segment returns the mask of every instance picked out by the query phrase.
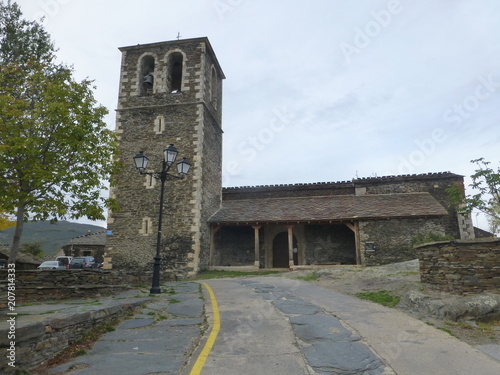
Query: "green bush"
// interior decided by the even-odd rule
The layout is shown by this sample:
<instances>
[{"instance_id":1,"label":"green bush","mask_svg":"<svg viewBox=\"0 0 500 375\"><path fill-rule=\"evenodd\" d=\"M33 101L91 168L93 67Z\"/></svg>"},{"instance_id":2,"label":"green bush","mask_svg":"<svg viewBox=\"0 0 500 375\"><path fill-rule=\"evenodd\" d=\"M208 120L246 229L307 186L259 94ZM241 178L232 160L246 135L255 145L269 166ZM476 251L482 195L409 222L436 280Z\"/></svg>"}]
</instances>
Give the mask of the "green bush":
<instances>
[{"instance_id":1,"label":"green bush","mask_svg":"<svg viewBox=\"0 0 500 375\"><path fill-rule=\"evenodd\" d=\"M454 240L453 236L445 235L434 233L429 233L427 234L419 234L411 239L411 242L413 246L419 245L421 244L433 242L445 241Z\"/></svg>"}]
</instances>

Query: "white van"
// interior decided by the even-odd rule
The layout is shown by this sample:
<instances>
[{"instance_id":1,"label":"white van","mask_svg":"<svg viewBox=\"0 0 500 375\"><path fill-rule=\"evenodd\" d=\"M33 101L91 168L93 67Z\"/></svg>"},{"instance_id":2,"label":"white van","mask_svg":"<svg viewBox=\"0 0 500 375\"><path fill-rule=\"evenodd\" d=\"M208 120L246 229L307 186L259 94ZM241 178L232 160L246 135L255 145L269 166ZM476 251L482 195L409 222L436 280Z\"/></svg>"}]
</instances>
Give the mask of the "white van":
<instances>
[{"instance_id":1,"label":"white van","mask_svg":"<svg viewBox=\"0 0 500 375\"><path fill-rule=\"evenodd\" d=\"M71 261L74 258L71 256L57 256L55 260L60 262L68 269L69 269L69 265Z\"/></svg>"}]
</instances>

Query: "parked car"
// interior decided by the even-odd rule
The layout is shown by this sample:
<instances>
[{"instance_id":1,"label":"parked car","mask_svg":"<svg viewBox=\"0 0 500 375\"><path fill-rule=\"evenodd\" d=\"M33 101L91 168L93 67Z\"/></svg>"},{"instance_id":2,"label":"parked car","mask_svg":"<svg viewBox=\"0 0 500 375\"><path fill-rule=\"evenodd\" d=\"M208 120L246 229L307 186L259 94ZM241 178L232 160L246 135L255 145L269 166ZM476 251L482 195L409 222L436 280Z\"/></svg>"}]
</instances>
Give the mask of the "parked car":
<instances>
[{"instance_id":1,"label":"parked car","mask_svg":"<svg viewBox=\"0 0 500 375\"><path fill-rule=\"evenodd\" d=\"M57 258L56 256L56 261L60 261L68 270L69 268L70 263L73 258L72 256L58 256Z\"/></svg>"},{"instance_id":2,"label":"parked car","mask_svg":"<svg viewBox=\"0 0 500 375\"><path fill-rule=\"evenodd\" d=\"M37 268L41 270L52 269L58 269L63 270L67 267L60 262L58 261L44 261L41 265L37 267Z\"/></svg>"},{"instance_id":3,"label":"parked car","mask_svg":"<svg viewBox=\"0 0 500 375\"><path fill-rule=\"evenodd\" d=\"M96 264L94 257L90 256L87 256L83 257L75 257L71 260L69 268L72 269L95 268L97 267L97 262Z\"/></svg>"}]
</instances>

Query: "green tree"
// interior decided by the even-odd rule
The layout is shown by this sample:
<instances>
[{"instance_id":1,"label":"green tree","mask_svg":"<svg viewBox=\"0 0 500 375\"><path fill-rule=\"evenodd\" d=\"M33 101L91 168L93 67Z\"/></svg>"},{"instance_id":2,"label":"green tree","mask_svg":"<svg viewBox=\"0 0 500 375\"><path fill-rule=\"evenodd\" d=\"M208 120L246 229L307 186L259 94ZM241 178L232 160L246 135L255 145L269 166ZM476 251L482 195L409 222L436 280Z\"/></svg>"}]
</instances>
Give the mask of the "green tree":
<instances>
[{"instance_id":1,"label":"green tree","mask_svg":"<svg viewBox=\"0 0 500 375\"><path fill-rule=\"evenodd\" d=\"M13 263L20 245L24 222L28 220L52 220L86 217L92 220L103 220L105 207L115 208L113 200L103 198L100 193L108 188L106 183L117 170L118 166L115 156L117 152L116 140L113 132L106 128L103 118L108 111L94 100L92 82L88 79L78 82L72 78L73 70L65 65L55 63L55 51L49 36L38 22L22 20L22 12L17 4L0 0L0 206L8 212L16 212L16 229L8 262Z\"/></svg>"},{"instance_id":2,"label":"green tree","mask_svg":"<svg viewBox=\"0 0 500 375\"><path fill-rule=\"evenodd\" d=\"M41 243L39 242L34 242L32 243L25 243L21 245L20 250L22 252L27 253L33 255L37 257L43 257L43 251L41 247Z\"/></svg>"},{"instance_id":3,"label":"green tree","mask_svg":"<svg viewBox=\"0 0 500 375\"><path fill-rule=\"evenodd\" d=\"M4 230L15 225L15 221L11 220L11 217L1 209L0 210L0 230Z\"/></svg>"},{"instance_id":4,"label":"green tree","mask_svg":"<svg viewBox=\"0 0 500 375\"><path fill-rule=\"evenodd\" d=\"M449 197L453 204L460 210L471 213L475 209L487 214L491 225L500 221L500 166L496 170L490 167L490 162L484 160L484 157L470 161L478 166L475 173L471 175L472 182L469 186L476 192L468 195L464 193L463 187L454 186L448 190Z\"/></svg>"}]
</instances>

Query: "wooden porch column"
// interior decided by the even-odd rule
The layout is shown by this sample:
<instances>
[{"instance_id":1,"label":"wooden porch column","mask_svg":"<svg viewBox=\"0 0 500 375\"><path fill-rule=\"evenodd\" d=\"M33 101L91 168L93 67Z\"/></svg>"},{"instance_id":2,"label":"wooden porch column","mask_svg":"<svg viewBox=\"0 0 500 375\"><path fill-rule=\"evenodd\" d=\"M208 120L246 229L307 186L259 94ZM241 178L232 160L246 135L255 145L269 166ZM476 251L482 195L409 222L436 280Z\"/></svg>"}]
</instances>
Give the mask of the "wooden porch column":
<instances>
[{"instance_id":1,"label":"wooden porch column","mask_svg":"<svg viewBox=\"0 0 500 375\"><path fill-rule=\"evenodd\" d=\"M359 231L359 222L358 222L351 223L345 223L346 226L354 232L355 238L355 243L356 263L357 265L361 265L362 261L361 260L361 255Z\"/></svg>"},{"instance_id":2,"label":"wooden porch column","mask_svg":"<svg viewBox=\"0 0 500 375\"><path fill-rule=\"evenodd\" d=\"M263 226L257 225L251 227L254 229L254 242L255 256L254 267L258 270L260 267L260 252L259 245L260 241L259 236L259 229Z\"/></svg>"},{"instance_id":3,"label":"wooden porch column","mask_svg":"<svg viewBox=\"0 0 500 375\"><path fill-rule=\"evenodd\" d=\"M288 239L289 257L289 267L293 267L294 266L293 253L293 225L291 225L287 227L288 229Z\"/></svg>"},{"instance_id":4,"label":"wooden porch column","mask_svg":"<svg viewBox=\"0 0 500 375\"><path fill-rule=\"evenodd\" d=\"M211 227L210 238L210 255L209 264L210 266L214 266L215 264L215 235L218 231L221 228L218 226L213 226Z\"/></svg>"}]
</instances>

